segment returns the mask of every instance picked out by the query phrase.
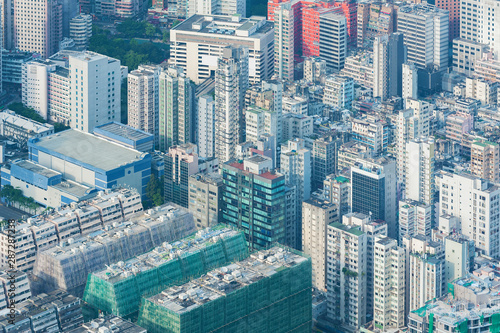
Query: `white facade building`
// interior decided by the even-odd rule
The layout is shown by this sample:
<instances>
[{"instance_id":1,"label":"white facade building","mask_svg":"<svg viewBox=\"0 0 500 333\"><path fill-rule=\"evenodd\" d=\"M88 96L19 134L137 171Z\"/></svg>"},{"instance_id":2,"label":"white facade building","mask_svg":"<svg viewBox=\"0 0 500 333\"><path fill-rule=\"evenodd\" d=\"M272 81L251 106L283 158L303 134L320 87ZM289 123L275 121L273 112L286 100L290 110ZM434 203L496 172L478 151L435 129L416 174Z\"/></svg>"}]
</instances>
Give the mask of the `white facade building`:
<instances>
[{"instance_id":1,"label":"white facade building","mask_svg":"<svg viewBox=\"0 0 500 333\"><path fill-rule=\"evenodd\" d=\"M463 235L474 241L477 249L487 255L496 258L500 257L500 188L489 181L465 174L452 174L442 171L439 175L439 215L451 215L460 219L460 228Z\"/></svg>"},{"instance_id":2,"label":"white facade building","mask_svg":"<svg viewBox=\"0 0 500 333\"><path fill-rule=\"evenodd\" d=\"M78 49L84 49L88 46L89 40L92 35L92 15L87 15L81 14L71 19L69 23L69 34L70 38L74 41L75 45Z\"/></svg>"},{"instance_id":3,"label":"white facade building","mask_svg":"<svg viewBox=\"0 0 500 333\"><path fill-rule=\"evenodd\" d=\"M336 107L344 109L350 109L354 98L354 80L349 77L338 76L334 75L331 75L326 78L324 93L323 103Z\"/></svg>"},{"instance_id":4,"label":"white facade building","mask_svg":"<svg viewBox=\"0 0 500 333\"><path fill-rule=\"evenodd\" d=\"M400 7L398 11L397 20L397 31L404 34L404 43L407 48L407 58L408 62L413 62L418 68L425 68L428 66L435 66L442 69L448 67L449 22L449 12L438 8L430 4L418 4Z\"/></svg>"},{"instance_id":5,"label":"white facade building","mask_svg":"<svg viewBox=\"0 0 500 333\"><path fill-rule=\"evenodd\" d=\"M238 14L242 17L246 17L246 0L188 0L187 3L187 18L197 14L202 15L233 15Z\"/></svg>"},{"instance_id":6,"label":"white facade building","mask_svg":"<svg viewBox=\"0 0 500 333\"><path fill-rule=\"evenodd\" d=\"M288 81L294 81L294 19L295 19L293 10L290 1L279 5L274 14L274 29L275 35L274 56L275 64L274 66L275 76L281 80Z\"/></svg>"},{"instance_id":7,"label":"white facade building","mask_svg":"<svg viewBox=\"0 0 500 333\"><path fill-rule=\"evenodd\" d=\"M406 105L406 99L410 98L413 99L418 99L418 73L417 69L413 63L409 64L402 64L402 96L404 105Z\"/></svg>"},{"instance_id":8,"label":"white facade building","mask_svg":"<svg viewBox=\"0 0 500 333\"><path fill-rule=\"evenodd\" d=\"M198 117L197 140L198 151L198 155L203 158L207 158L214 157L215 153L215 101L211 96L207 95L202 95L198 100L197 107Z\"/></svg>"},{"instance_id":9,"label":"white facade building","mask_svg":"<svg viewBox=\"0 0 500 333\"><path fill-rule=\"evenodd\" d=\"M225 47L223 56L217 60L217 69L215 77L215 140L216 144L215 149L215 156L221 164L226 162L236 157L235 149L237 144L242 142L244 131L243 127L244 119L243 113L244 97L249 84L249 62L248 49L240 47L235 48L231 47Z\"/></svg>"},{"instance_id":10,"label":"white facade building","mask_svg":"<svg viewBox=\"0 0 500 333\"><path fill-rule=\"evenodd\" d=\"M223 55L223 49L228 45L248 48L248 69L250 82L254 84L272 78L274 63L274 30L271 23L262 17L241 18L240 16L234 16L194 15L175 27L170 32L171 47L170 52L170 62L184 69L187 76L197 84L212 76L217 69L217 58Z\"/></svg>"},{"instance_id":11,"label":"white facade building","mask_svg":"<svg viewBox=\"0 0 500 333\"><path fill-rule=\"evenodd\" d=\"M424 203L433 206L434 200L434 138L428 138L418 139L418 138L407 142L406 147L405 184L405 189L406 199L408 199Z\"/></svg>"},{"instance_id":12,"label":"white facade building","mask_svg":"<svg viewBox=\"0 0 500 333\"><path fill-rule=\"evenodd\" d=\"M374 310L373 314L374 324L381 328L386 333L390 327L394 329L404 327L405 323L405 286L406 282L405 275L406 265L404 249L398 246L396 240L387 237L381 238L377 238L374 245L374 274L373 278L374 282Z\"/></svg>"},{"instance_id":13,"label":"white facade building","mask_svg":"<svg viewBox=\"0 0 500 333\"><path fill-rule=\"evenodd\" d=\"M313 286L325 292L327 288L327 229L330 224L338 221L338 213L337 206L327 201L315 198L302 202L302 251L311 257L312 263Z\"/></svg>"},{"instance_id":14,"label":"white facade building","mask_svg":"<svg viewBox=\"0 0 500 333\"><path fill-rule=\"evenodd\" d=\"M410 200L406 200L404 201L399 201L399 241L401 245L404 236L415 237L418 235L425 237L431 237L432 217L433 207L427 204Z\"/></svg>"}]
</instances>

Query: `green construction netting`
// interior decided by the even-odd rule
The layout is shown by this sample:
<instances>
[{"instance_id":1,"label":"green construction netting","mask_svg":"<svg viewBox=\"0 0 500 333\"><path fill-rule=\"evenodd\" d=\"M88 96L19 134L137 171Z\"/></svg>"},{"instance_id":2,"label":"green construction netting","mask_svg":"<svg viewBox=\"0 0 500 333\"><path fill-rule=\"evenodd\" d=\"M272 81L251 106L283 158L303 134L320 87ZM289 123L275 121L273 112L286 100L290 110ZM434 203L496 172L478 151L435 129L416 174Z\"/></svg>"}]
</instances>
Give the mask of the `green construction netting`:
<instances>
[{"instance_id":1,"label":"green construction netting","mask_svg":"<svg viewBox=\"0 0 500 333\"><path fill-rule=\"evenodd\" d=\"M490 321L491 320L490 332L493 333L500 333L500 313L493 313L495 314L492 314Z\"/></svg>"},{"instance_id":2,"label":"green construction netting","mask_svg":"<svg viewBox=\"0 0 500 333\"><path fill-rule=\"evenodd\" d=\"M466 318L465 320L458 324L456 330L461 333L467 333L468 331L468 321Z\"/></svg>"},{"instance_id":3,"label":"green construction netting","mask_svg":"<svg viewBox=\"0 0 500 333\"><path fill-rule=\"evenodd\" d=\"M452 283L448 283L448 293L451 293L454 299L454 284Z\"/></svg>"},{"instance_id":4,"label":"green construction netting","mask_svg":"<svg viewBox=\"0 0 500 333\"><path fill-rule=\"evenodd\" d=\"M239 233L233 236L220 239L214 243L207 241L201 249L191 252L186 252L180 256L148 270L122 279L114 283L103 279L93 274L89 274L83 298L88 305L98 310L124 317L135 316L141 304L141 296L149 297L175 284L180 284L195 278L217 267L246 258L249 254L245 238L243 233Z\"/></svg>"},{"instance_id":5,"label":"green construction netting","mask_svg":"<svg viewBox=\"0 0 500 333\"><path fill-rule=\"evenodd\" d=\"M283 332L310 333L312 325L311 264L310 259L296 266L283 268L279 272L242 287L232 292L188 310L177 313L157 304L150 299L143 298L139 314L138 324L150 333L215 333L243 332L254 333L278 333Z\"/></svg>"},{"instance_id":6,"label":"green construction netting","mask_svg":"<svg viewBox=\"0 0 500 333\"><path fill-rule=\"evenodd\" d=\"M429 316L429 333L433 333L434 327L434 313L430 313Z\"/></svg>"}]
</instances>

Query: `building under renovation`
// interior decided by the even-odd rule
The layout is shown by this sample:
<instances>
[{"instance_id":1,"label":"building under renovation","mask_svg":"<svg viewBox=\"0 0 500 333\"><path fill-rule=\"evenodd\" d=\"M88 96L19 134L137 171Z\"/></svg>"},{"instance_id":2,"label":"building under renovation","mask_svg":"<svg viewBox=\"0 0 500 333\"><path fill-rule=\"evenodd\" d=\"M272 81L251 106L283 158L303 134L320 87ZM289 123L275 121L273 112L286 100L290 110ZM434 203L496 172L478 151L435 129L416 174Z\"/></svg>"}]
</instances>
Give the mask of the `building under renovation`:
<instances>
[{"instance_id":1,"label":"building under renovation","mask_svg":"<svg viewBox=\"0 0 500 333\"><path fill-rule=\"evenodd\" d=\"M311 260L298 252L292 252L280 247L275 247L252 254L248 258L211 271L204 275L185 284L171 287L153 296L143 300L140 311L138 324L150 333L167 333L236 332L281 332L310 333L312 326L312 271Z\"/></svg>"},{"instance_id":2,"label":"building under renovation","mask_svg":"<svg viewBox=\"0 0 500 333\"><path fill-rule=\"evenodd\" d=\"M89 275L83 298L93 309L125 317L136 317L138 312L142 296L155 294L175 284L180 284L198 277L212 269L248 257L248 250L243 233L219 225L210 229L201 230L194 234L184 239L164 244L145 254L109 266L105 269L93 273Z\"/></svg>"}]
</instances>

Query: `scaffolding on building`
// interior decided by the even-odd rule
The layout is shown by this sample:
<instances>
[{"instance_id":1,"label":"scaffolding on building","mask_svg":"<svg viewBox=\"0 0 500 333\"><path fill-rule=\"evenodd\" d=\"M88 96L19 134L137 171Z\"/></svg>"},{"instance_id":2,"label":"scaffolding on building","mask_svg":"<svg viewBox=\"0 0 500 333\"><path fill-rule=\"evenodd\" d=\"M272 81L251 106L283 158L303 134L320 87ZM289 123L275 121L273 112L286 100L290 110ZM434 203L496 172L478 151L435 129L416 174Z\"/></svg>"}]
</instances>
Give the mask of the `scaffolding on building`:
<instances>
[{"instance_id":1,"label":"scaffolding on building","mask_svg":"<svg viewBox=\"0 0 500 333\"><path fill-rule=\"evenodd\" d=\"M164 244L143 255L109 266L105 269L89 274L84 294L83 299L91 307L106 313L110 313L127 318L136 318L140 305L141 297L154 295L175 284L181 284L198 277L210 270L232 262L242 260L248 256L248 250L243 233L232 230L219 225L211 229L199 231L195 234L176 242Z\"/></svg>"},{"instance_id":2,"label":"scaffolding on building","mask_svg":"<svg viewBox=\"0 0 500 333\"><path fill-rule=\"evenodd\" d=\"M270 333L281 332L310 333L312 326L312 275L311 260L298 252L292 253L279 246L253 254L247 259L212 271L183 285L172 287L152 297L143 298L137 323L152 333L165 333L240 332Z\"/></svg>"}]
</instances>

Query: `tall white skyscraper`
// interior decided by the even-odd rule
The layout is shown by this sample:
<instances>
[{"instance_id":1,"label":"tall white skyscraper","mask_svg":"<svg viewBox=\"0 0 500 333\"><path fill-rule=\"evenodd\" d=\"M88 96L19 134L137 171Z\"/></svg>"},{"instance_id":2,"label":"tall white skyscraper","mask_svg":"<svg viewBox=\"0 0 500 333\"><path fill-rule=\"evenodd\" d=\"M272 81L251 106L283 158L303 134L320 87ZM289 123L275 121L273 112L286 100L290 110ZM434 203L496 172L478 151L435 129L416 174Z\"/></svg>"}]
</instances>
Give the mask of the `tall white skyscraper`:
<instances>
[{"instance_id":1,"label":"tall white skyscraper","mask_svg":"<svg viewBox=\"0 0 500 333\"><path fill-rule=\"evenodd\" d=\"M128 125L132 127L154 135L155 139L155 145L159 144L159 76L161 71L159 67L151 66L140 66L137 70L132 71L128 75Z\"/></svg>"},{"instance_id":2,"label":"tall white skyscraper","mask_svg":"<svg viewBox=\"0 0 500 333\"><path fill-rule=\"evenodd\" d=\"M218 159L220 163L224 163L236 157L235 151L236 145L241 142L244 136L244 119L243 115L244 97L249 84L248 67L249 69L248 56L248 49L241 47L232 47L228 46L223 49L223 55L217 61L217 68L215 78L215 142L217 143L215 149L215 155Z\"/></svg>"},{"instance_id":3,"label":"tall white skyscraper","mask_svg":"<svg viewBox=\"0 0 500 333\"><path fill-rule=\"evenodd\" d=\"M301 201L309 200L311 193L311 168L312 162L311 155L311 151L305 147L305 140L298 138L287 141L287 146L282 148L281 157L281 167L280 171L285 177L285 182L288 184L298 185L298 193L297 198Z\"/></svg>"},{"instance_id":4,"label":"tall white skyscraper","mask_svg":"<svg viewBox=\"0 0 500 333\"><path fill-rule=\"evenodd\" d=\"M121 77L121 68L119 60L91 52L63 51L53 56L53 60L37 60L24 64L22 75L24 83L22 89L22 100L24 105L33 108L45 119L63 123L73 128L87 132L92 132L95 126L102 125L112 121L121 121L120 105Z\"/></svg>"},{"instance_id":5,"label":"tall white skyscraper","mask_svg":"<svg viewBox=\"0 0 500 333\"><path fill-rule=\"evenodd\" d=\"M374 324L384 332L391 328L400 328L404 326L405 322L405 286L406 282L405 275L406 266L405 253L404 249L398 246L396 240L386 237L377 238L374 245L374 256L373 258L375 275L373 275L374 285L374 309L373 314Z\"/></svg>"},{"instance_id":6,"label":"tall white skyscraper","mask_svg":"<svg viewBox=\"0 0 500 333\"><path fill-rule=\"evenodd\" d=\"M404 43L407 49L407 61L415 63L417 67L424 68L428 66L436 66L442 69L448 67L449 22L449 12L438 8L430 4L418 4L399 8L397 18L398 33L404 33Z\"/></svg>"},{"instance_id":7,"label":"tall white skyscraper","mask_svg":"<svg viewBox=\"0 0 500 333\"><path fill-rule=\"evenodd\" d=\"M403 102L406 108L406 99L410 98L414 99L418 99L418 74L417 69L413 63L409 64L402 64L402 94Z\"/></svg>"},{"instance_id":8,"label":"tall white skyscraper","mask_svg":"<svg viewBox=\"0 0 500 333\"><path fill-rule=\"evenodd\" d=\"M327 235L328 225L338 221L338 210L336 205L324 200L313 198L302 202L302 251L311 256L313 277L313 286L325 292L327 288L327 246L328 242Z\"/></svg>"},{"instance_id":9,"label":"tall white skyscraper","mask_svg":"<svg viewBox=\"0 0 500 333\"><path fill-rule=\"evenodd\" d=\"M274 59L275 63L274 68L275 73L274 76L281 80L288 81L294 81L294 22L294 12L291 6L291 2L287 2L279 5L274 14L274 28L275 38L274 51L275 49Z\"/></svg>"},{"instance_id":10,"label":"tall white skyscraper","mask_svg":"<svg viewBox=\"0 0 500 333\"><path fill-rule=\"evenodd\" d=\"M198 116L197 137L198 154L200 157L207 158L214 157L215 151L215 102L211 96L207 95L204 95L199 97L197 105Z\"/></svg>"},{"instance_id":11,"label":"tall white skyscraper","mask_svg":"<svg viewBox=\"0 0 500 333\"><path fill-rule=\"evenodd\" d=\"M406 147L405 184L406 182L405 191L406 198L412 200L424 203L433 206L434 202L434 138L424 138L420 139L418 138L407 142Z\"/></svg>"},{"instance_id":12,"label":"tall white skyscraper","mask_svg":"<svg viewBox=\"0 0 500 333\"><path fill-rule=\"evenodd\" d=\"M87 132L92 132L94 127L105 124L112 121L121 121L121 68L119 60L91 52L82 52L69 56L69 63L70 92L71 108L71 127L77 129Z\"/></svg>"},{"instance_id":13,"label":"tall white skyscraper","mask_svg":"<svg viewBox=\"0 0 500 333\"><path fill-rule=\"evenodd\" d=\"M59 43L62 39L62 24L63 6L56 0L42 0L38 1L28 0L16 0L14 3L14 37L15 47L20 50L39 54L42 59L46 59L59 50Z\"/></svg>"},{"instance_id":14,"label":"tall white skyscraper","mask_svg":"<svg viewBox=\"0 0 500 333\"><path fill-rule=\"evenodd\" d=\"M431 237L432 220L433 206L420 202L409 200L399 201L399 242L402 244L403 237L407 236L411 237L415 237L419 235L425 237Z\"/></svg>"}]
</instances>

